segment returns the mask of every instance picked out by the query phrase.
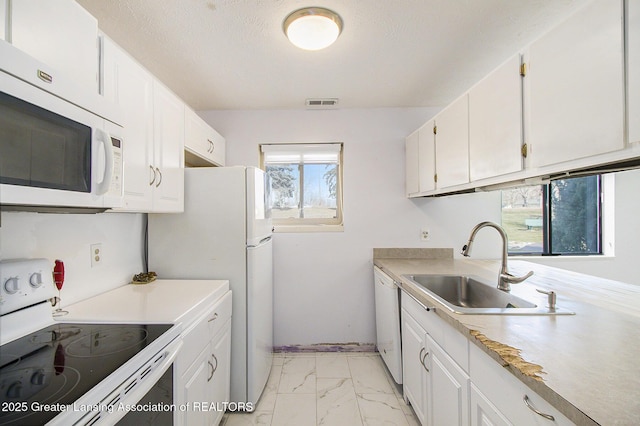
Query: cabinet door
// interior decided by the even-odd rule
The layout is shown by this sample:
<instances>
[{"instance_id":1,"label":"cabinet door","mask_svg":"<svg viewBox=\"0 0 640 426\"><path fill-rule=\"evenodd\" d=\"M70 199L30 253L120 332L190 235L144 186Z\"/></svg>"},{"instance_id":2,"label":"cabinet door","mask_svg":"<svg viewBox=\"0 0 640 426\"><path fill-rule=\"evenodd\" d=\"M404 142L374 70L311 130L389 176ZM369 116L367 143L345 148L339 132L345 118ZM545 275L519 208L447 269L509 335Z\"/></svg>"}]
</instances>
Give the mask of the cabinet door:
<instances>
[{"instance_id":1,"label":"cabinet door","mask_svg":"<svg viewBox=\"0 0 640 426\"><path fill-rule=\"evenodd\" d=\"M211 413L207 410L199 410L194 408L194 403L203 403L208 404L211 402L210 395L210 381L212 370L210 346L208 344L197 358L191 367L185 374L183 378L184 387L178 391L183 393L179 400L181 404L189 404L191 409L182 412L184 425L208 426Z\"/></svg>"},{"instance_id":2,"label":"cabinet door","mask_svg":"<svg viewBox=\"0 0 640 426\"><path fill-rule=\"evenodd\" d=\"M7 20L7 0L0 0L0 40L6 40Z\"/></svg>"},{"instance_id":3,"label":"cabinet door","mask_svg":"<svg viewBox=\"0 0 640 426\"><path fill-rule=\"evenodd\" d=\"M154 81L153 89L154 109L154 160L152 165L156 173L154 185L153 212L179 212L184 211L184 104L180 99L158 82Z\"/></svg>"},{"instance_id":4,"label":"cabinet door","mask_svg":"<svg viewBox=\"0 0 640 426\"><path fill-rule=\"evenodd\" d=\"M480 391L472 382L470 388L470 421L471 426L510 426L511 424L499 411Z\"/></svg>"},{"instance_id":5,"label":"cabinet door","mask_svg":"<svg viewBox=\"0 0 640 426\"><path fill-rule=\"evenodd\" d=\"M225 162L225 141L223 137L210 126L190 108L185 107L185 161L188 166L224 166Z\"/></svg>"},{"instance_id":6,"label":"cabinet door","mask_svg":"<svg viewBox=\"0 0 640 426\"><path fill-rule=\"evenodd\" d=\"M428 408L429 424L436 425L469 425L469 377L444 351L431 337L427 335L428 365L429 372L428 377L429 383L427 387L428 397Z\"/></svg>"},{"instance_id":7,"label":"cabinet door","mask_svg":"<svg viewBox=\"0 0 640 426\"><path fill-rule=\"evenodd\" d=\"M640 2L636 1L629 1L627 4L627 20L628 42L627 51L628 55L627 84L628 107L627 114L629 143L635 143L640 142Z\"/></svg>"},{"instance_id":8,"label":"cabinet door","mask_svg":"<svg viewBox=\"0 0 640 426\"><path fill-rule=\"evenodd\" d=\"M152 206L153 186L149 184L155 176L151 165L153 161L153 108L152 95L153 77L123 50L107 37L103 37L102 44L103 72L103 96L118 105L123 112L124 124L124 174L125 178L123 210L134 211L151 211Z\"/></svg>"},{"instance_id":9,"label":"cabinet door","mask_svg":"<svg viewBox=\"0 0 640 426\"><path fill-rule=\"evenodd\" d=\"M527 63L528 69L525 79L525 108L529 108L527 126L532 166L539 167L614 151L624 148L623 128L624 106L623 55L622 0L596 0L583 8L567 20L533 43L529 48Z\"/></svg>"},{"instance_id":10,"label":"cabinet door","mask_svg":"<svg viewBox=\"0 0 640 426\"><path fill-rule=\"evenodd\" d=\"M98 27L97 20L73 0L20 0L11 2L11 43L16 47L42 62L65 74L69 80L73 80L86 89L98 94Z\"/></svg>"},{"instance_id":11,"label":"cabinet door","mask_svg":"<svg viewBox=\"0 0 640 426\"><path fill-rule=\"evenodd\" d=\"M420 192L431 191L436 189L435 176L436 171L435 156L435 149L434 120L429 120L424 126L419 129L419 146L418 151L419 161L419 188Z\"/></svg>"},{"instance_id":12,"label":"cabinet door","mask_svg":"<svg viewBox=\"0 0 640 426\"><path fill-rule=\"evenodd\" d=\"M437 188L444 188L469 182L469 149L468 94L455 101L442 112L436 116L435 123L437 127L435 141L437 184Z\"/></svg>"},{"instance_id":13,"label":"cabinet door","mask_svg":"<svg viewBox=\"0 0 640 426\"><path fill-rule=\"evenodd\" d=\"M407 137L405 141L405 189L407 197L410 197L418 193L420 189L419 182L419 131L416 131Z\"/></svg>"},{"instance_id":14,"label":"cabinet door","mask_svg":"<svg viewBox=\"0 0 640 426\"><path fill-rule=\"evenodd\" d=\"M211 151L211 158L214 164L220 166L224 166L226 163L226 142L224 138L214 129L207 125L208 132L208 136L207 141L211 142L212 146Z\"/></svg>"},{"instance_id":15,"label":"cabinet door","mask_svg":"<svg viewBox=\"0 0 640 426\"><path fill-rule=\"evenodd\" d=\"M522 169L522 77L520 73L520 54L514 56L471 89L469 93L469 150L470 180L474 181L519 171Z\"/></svg>"},{"instance_id":16,"label":"cabinet door","mask_svg":"<svg viewBox=\"0 0 640 426\"><path fill-rule=\"evenodd\" d=\"M403 375L403 390L405 399L410 402L417 417L421 424L425 424L426 418L426 371L422 361L426 353L426 349L424 345L426 333L422 327L408 314L406 310L402 309L402 345Z\"/></svg>"},{"instance_id":17,"label":"cabinet door","mask_svg":"<svg viewBox=\"0 0 640 426\"><path fill-rule=\"evenodd\" d=\"M210 402L219 403L220 407L225 406L221 403L229 402L230 392L230 371L231 327L231 321L229 320L220 332L212 339L210 347L211 355L211 361L213 365L213 374L210 380L211 392ZM212 424L218 424L223 414L223 410L213 412Z\"/></svg>"}]
</instances>

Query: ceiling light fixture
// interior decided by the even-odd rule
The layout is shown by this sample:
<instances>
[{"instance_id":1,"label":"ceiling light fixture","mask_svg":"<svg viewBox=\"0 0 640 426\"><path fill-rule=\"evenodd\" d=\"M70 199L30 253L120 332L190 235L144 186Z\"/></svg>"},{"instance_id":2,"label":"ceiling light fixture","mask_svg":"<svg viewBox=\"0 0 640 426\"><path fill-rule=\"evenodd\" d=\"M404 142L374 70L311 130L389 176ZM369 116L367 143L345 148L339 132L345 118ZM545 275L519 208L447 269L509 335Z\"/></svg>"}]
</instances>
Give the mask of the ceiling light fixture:
<instances>
[{"instance_id":1,"label":"ceiling light fixture","mask_svg":"<svg viewBox=\"0 0 640 426\"><path fill-rule=\"evenodd\" d=\"M342 30L343 22L340 16L336 13L328 9L316 7L307 7L295 11L288 15L283 23L283 28L284 32L292 44L302 49L309 50L319 50L327 47L335 42Z\"/></svg>"}]
</instances>

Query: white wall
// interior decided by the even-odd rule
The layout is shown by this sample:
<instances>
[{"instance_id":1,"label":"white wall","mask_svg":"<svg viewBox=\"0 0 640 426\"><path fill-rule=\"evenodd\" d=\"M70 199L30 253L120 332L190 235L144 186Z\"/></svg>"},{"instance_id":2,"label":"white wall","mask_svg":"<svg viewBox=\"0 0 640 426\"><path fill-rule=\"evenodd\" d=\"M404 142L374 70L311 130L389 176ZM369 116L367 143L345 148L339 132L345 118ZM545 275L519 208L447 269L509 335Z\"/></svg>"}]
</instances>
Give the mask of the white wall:
<instances>
[{"instance_id":1,"label":"white wall","mask_svg":"<svg viewBox=\"0 0 640 426\"><path fill-rule=\"evenodd\" d=\"M279 233L274 236L274 334L275 345L358 342L375 343L372 247L455 247L457 251L466 241L472 227L481 220L500 220L500 197L498 193L469 194L435 199L408 200L404 195L404 138L436 113L435 109L416 108L412 109L384 109L313 111L211 111L199 113L227 139L227 165L259 165L259 144L271 142L344 142L344 233ZM494 236L488 230L474 248L474 256L498 257L500 251ZM419 234L422 226L430 227L432 237L430 242L420 242Z\"/></svg>"},{"instance_id":2,"label":"white wall","mask_svg":"<svg viewBox=\"0 0 640 426\"><path fill-rule=\"evenodd\" d=\"M61 294L63 306L104 292L130 282L133 274L141 272L143 267L144 215L123 213L79 214L51 214L16 212L3 212L1 216L0 229L0 258L5 259L28 258L48 258L53 269L54 260L59 259L65 263L65 283ZM102 265L91 268L90 244L102 243Z\"/></svg>"}]
</instances>

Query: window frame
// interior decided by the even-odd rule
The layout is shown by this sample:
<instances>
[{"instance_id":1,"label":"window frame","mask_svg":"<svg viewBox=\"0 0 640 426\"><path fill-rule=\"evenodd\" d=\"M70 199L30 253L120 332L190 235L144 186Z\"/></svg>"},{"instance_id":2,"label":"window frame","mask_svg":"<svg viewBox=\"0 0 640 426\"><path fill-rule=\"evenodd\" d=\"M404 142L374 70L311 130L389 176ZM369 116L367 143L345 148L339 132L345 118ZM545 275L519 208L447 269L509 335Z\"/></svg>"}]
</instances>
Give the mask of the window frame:
<instances>
[{"instance_id":1,"label":"window frame","mask_svg":"<svg viewBox=\"0 0 640 426\"><path fill-rule=\"evenodd\" d=\"M508 256L515 257L531 258L535 257L552 258L569 258L571 257L582 258L589 256L595 258L614 257L614 236L615 232L614 217L614 210L615 176L610 173L598 174L598 252L584 253L552 253L552 245L551 241L553 230L551 226L551 212L550 191L551 181L541 184L542 190L542 204L541 211L543 220L542 221L543 245L542 252L525 252L519 251L515 252L509 251Z\"/></svg>"},{"instance_id":2,"label":"window frame","mask_svg":"<svg viewBox=\"0 0 640 426\"><path fill-rule=\"evenodd\" d=\"M313 143L265 143L259 145L260 157L260 168L267 173L267 164L286 166L297 165L299 176L299 193L301 210L304 211L303 201L304 195L304 165L314 164L315 163L296 162L266 162L263 147L268 146L274 146L290 148L295 152L295 147L299 147L301 152L312 152L316 146L318 152L322 152L322 145L339 145L337 168L336 197L336 218L274 218L272 213L272 219L274 232L342 232L344 228L343 191L344 147L344 143L340 142L315 142Z\"/></svg>"}]
</instances>

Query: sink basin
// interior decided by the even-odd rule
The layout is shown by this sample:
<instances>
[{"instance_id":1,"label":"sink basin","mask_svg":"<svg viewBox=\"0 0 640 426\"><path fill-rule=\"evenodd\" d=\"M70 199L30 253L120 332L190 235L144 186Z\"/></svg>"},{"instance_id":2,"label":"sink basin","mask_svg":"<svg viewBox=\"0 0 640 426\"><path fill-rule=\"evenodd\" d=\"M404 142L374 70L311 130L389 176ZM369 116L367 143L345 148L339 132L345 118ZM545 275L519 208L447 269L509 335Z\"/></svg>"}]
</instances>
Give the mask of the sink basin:
<instances>
[{"instance_id":1,"label":"sink basin","mask_svg":"<svg viewBox=\"0 0 640 426\"><path fill-rule=\"evenodd\" d=\"M513 315L545 315L574 314L571 312L560 309L553 310L521 298L510 293L499 290L495 287L470 276L446 275L406 275L405 277L423 289L432 297L439 301L453 312L463 314L490 314Z\"/></svg>"}]
</instances>

